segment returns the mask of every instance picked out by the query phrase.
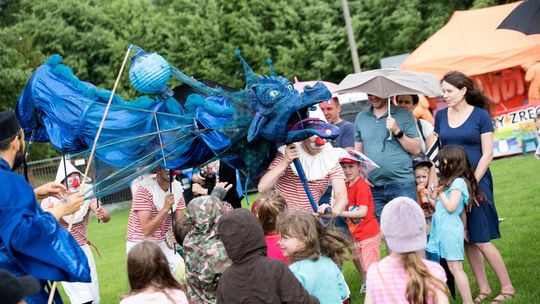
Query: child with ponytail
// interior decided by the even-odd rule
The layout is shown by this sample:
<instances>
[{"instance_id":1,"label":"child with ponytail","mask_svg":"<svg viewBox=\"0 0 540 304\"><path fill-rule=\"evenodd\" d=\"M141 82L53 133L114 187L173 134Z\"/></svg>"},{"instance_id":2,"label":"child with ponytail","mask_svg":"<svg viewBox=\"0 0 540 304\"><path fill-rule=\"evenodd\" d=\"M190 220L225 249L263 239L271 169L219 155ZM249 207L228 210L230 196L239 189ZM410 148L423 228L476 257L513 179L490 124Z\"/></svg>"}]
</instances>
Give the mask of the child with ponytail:
<instances>
[{"instance_id":1,"label":"child with ponytail","mask_svg":"<svg viewBox=\"0 0 540 304\"><path fill-rule=\"evenodd\" d=\"M384 208L381 215L381 229L388 246L391 250L391 254L370 266L367 273L367 291L364 303L390 303L394 304L403 303L448 303L448 290L445 284L446 279L444 270L438 263L419 258L417 251L424 250L426 242L425 231L426 225L423 211L414 200L404 197L398 197L389 202Z\"/></svg>"}]
</instances>

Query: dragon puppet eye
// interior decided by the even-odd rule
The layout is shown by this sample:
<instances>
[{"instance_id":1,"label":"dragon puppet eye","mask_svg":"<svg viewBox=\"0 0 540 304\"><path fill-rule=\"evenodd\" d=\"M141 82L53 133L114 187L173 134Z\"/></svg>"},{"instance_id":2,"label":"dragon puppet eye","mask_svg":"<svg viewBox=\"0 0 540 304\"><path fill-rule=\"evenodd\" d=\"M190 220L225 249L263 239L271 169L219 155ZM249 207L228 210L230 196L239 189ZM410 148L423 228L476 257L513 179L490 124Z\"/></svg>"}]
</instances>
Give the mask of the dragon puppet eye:
<instances>
[{"instance_id":1,"label":"dragon puppet eye","mask_svg":"<svg viewBox=\"0 0 540 304\"><path fill-rule=\"evenodd\" d=\"M289 91L290 91L294 90L294 86L293 85L289 83L286 87Z\"/></svg>"},{"instance_id":2,"label":"dragon puppet eye","mask_svg":"<svg viewBox=\"0 0 540 304\"><path fill-rule=\"evenodd\" d=\"M272 90L268 93L268 97L272 99L276 98L279 94L280 92L277 90Z\"/></svg>"}]
</instances>

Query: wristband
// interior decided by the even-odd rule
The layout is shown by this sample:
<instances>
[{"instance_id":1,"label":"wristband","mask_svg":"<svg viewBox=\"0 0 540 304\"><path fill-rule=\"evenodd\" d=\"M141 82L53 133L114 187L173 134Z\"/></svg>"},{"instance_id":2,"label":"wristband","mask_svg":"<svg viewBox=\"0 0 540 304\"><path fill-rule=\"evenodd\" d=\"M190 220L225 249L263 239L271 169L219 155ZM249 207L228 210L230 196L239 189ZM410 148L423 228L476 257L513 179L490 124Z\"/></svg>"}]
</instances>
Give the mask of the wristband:
<instances>
[{"instance_id":1,"label":"wristband","mask_svg":"<svg viewBox=\"0 0 540 304\"><path fill-rule=\"evenodd\" d=\"M403 137L404 133L401 129L397 134L394 134L395 137L398 138L398 139Z\"/></svg>"}]
</instances>

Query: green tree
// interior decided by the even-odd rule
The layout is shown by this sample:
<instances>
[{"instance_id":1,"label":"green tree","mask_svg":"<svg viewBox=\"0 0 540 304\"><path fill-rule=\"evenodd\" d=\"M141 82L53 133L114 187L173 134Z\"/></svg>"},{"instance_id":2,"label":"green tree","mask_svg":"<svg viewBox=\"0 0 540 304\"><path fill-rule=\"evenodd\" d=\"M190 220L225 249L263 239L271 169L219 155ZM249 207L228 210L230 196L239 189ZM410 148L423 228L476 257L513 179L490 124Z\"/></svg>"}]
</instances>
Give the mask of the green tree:
<instances>
[{"instance_id":1,"label":"green tree","mask_svg":"<svg viewBox=\"0 0 540 304\"><path fill-rule=\"evenodd\" d=\"M136 44L148 51L155 51L165 56L169 62L187 74L199 79L209 79L238 88L245 86L242 67L234 55L234 49L239 48L256 73L268 74L268 67L265 63L265 58L272 58L276 72L290 79L297 75L300 80L322 79L335 82L341 81L352 69L341 4L340 0L277 0L271 1L249 0L80 0L0 1L0 109L12 108L31 74L45 59L55 53L62 55L66 64L71 67L79 78L106 89L112 88L128 45ZM350 0L349 4L363 70L378 68L381 57L410 52L444 24L455 10L512 2L505 0L467 0L450 2L441 0ZM140 95L133 89L125 72L116 92L126 99L132 99ZM52 156L55 152L41 145L34 149L35 157ZM171 81L170 86L175 86L178 82Z\"/></svg>"}]
</instances>

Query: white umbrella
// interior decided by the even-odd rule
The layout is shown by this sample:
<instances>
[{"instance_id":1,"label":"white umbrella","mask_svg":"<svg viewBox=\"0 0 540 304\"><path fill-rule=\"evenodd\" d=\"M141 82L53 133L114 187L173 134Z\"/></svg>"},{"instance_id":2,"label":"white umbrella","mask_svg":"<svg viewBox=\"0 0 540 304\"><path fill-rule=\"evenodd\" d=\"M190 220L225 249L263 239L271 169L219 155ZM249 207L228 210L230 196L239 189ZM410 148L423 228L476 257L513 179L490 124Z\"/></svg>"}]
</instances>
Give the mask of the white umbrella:
<instances>
[{"instance_id":1,"label":"white umbrella","mask_svg":"<svg viewBox=\"0 0 540 304\"><path fill-rule=\"evenodd\" d=\"M406 94L423 95L433 97L442 95L442 91L440 85L439 80L431 74L394 69L387 68L374 70L352 74L350 74L342 80L335 91L338 94L357 92L361 92L376 96L383 98L389 98L393 96ZM390 118L390 106L391 102L389 99L388 104L388 115ZM388 138L391 139L391 133Z\"/></svg>"},{"instance_id":2,"label":"white umbrella","mask_svg":"<svg viewBox=\"0 0 540 304\"><path fill-rule=\"evenodd\" d=\"M346 93L361 92L380 97L385 98L398 95L409 94L424 95L434 97L442 95L440 84L438 79L431 74L394 69L379 69L358 73L350 74L341 81L335 92L341 94Z\"/></svg>"}]
</instances>

